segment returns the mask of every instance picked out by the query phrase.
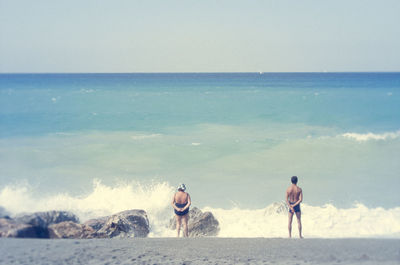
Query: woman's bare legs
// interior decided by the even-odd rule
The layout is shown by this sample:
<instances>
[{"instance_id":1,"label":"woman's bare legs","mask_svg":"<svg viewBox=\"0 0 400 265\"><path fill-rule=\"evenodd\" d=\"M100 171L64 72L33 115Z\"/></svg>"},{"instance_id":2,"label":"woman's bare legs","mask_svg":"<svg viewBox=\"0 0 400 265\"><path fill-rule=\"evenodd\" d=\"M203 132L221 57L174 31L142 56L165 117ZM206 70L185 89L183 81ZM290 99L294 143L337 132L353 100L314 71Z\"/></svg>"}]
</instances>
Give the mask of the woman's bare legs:
<instances>
[{"instance_id":1,"label":"woman's bare legs","mask_svg":"<svg viewBox=\"0 0 400 265\"><path fill-rule=\"evenodd\" d=\"M184 235L186 237L188 237L188 218L189 214L185 214L187 215L182 216L183 221Z\"/></svg>"},{"instance_id":2,"label":"woman's bare legs","mask_svg":"<svg viewBox=\"0 0 400 265\"><path fill-rule=\"evenodd\" d=\"M182 220L182 216L176 215L176 225L177 233L177 237L179 237L180 233L181 222Z\"/></svg>"}]
</instances>

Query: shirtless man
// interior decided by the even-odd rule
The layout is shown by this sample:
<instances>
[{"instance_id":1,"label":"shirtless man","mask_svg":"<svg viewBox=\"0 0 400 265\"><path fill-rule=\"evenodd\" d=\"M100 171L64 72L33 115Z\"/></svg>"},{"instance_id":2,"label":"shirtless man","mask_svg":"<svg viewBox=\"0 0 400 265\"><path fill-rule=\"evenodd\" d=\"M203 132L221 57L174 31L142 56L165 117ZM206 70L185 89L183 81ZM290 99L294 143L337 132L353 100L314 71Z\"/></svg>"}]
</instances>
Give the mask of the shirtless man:
<instances>
[{"instance_id":1,"label":"shirtless man","mask_svg":"<svg viewBox=\"0 0 400 265\"><path fill-rule=\"evenodd\" d=\"M296 185L298 180L297 176L293 176L291 179L292 185L287 189L286 194L286 201L289 207L288 226L289 234L289 238L291 238L292 224L293 214L295 213L297 218L299 233L300 238L303 238L302 233L301 215L300 204L302 202L303 198L302 189Z\"/></svg>"},{"instance_id":2,"label":"shirtless man","mask_svg":"<svg viewBox=\"0 0 400 265\"><path fill-rule=\"evenodd\" d=\"M186 192L185 191L186 189L185 184L181 184L178 188L178 190L174 195L172 202L172 206L173 206L176 218L177 237L179 237L180 233L180 228L183 220L184 236L188 238L188 218L189 208L191 204L191 200L190 195Z\"/></svg>"}]
</instances>

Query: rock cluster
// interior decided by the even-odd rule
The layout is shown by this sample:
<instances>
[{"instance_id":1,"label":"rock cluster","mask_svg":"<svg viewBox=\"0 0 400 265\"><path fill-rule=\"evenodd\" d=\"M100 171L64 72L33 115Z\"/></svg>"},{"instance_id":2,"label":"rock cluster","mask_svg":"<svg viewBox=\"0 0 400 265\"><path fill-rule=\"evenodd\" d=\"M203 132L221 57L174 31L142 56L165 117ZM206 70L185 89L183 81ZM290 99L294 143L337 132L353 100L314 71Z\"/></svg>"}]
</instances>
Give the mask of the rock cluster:
<instances>
[{"instance_id":1,"label":"rock cluster","mask_svg":"<svg viewBox=\"0 0 400 265\"><path fill-rule=\"evenodd\" d=\"M39 212L31 214L19 216L13 219L8 217L0 218L0 237L17 237L40 238L101 238L124 237L146 237L149 232L149 223L146 212L142 210L128 210L110 216L93 219L81 224L76 216L70 212L60 211Z\"/></svg>"},{"instance_id":2,"label":"rock cluster","mask_svg":"<svg viewBox=\"0 0 400 265\"><path fill-rule=\"evenodd\" d=\"M49 238L49 231L48 227L52 225L67 221L78 222L78 218L73 214L69 212L61 211L50 211L48 212L37 212L37 213L19 216L15 219L7 218L0 218L0 237L18 237Z\"/></svg>"},{"instance_id":3,"label":"rock cluster","mask_svg":"<svg viewBox=\"0 0 400 265\"><path fill-rule=\"evenodd\" d=\"M146 212L142 210L128 210L112 215L89 220L80 224L78 217L71 212L61 211L36 212L36 213L22 215L12 218L4 214L0 216L0 237L35 238L71 238L78 239L101 238L119 238L142 237L147 237L150 231L149 222ZM219 224L211 212L203 212L195 207L190 210L188 227L189 237L193 237L216 236L219 231ZM176 221L174 217L170 222L171 229L175 229L176 225ZM5 213L4 209L0 207L1 212Z\"/></svg>"},{"instance_id":4,"label":"rock cluster","mask_svg":"<svg viewBox=\"0 0 400 265\"><path fill-rule=\"evenodd\" d=\"M189 210L188 231L188 236L191 237L217 236L220 229L218 220L214 216L211 212L203 212L199 209L195 207ZM176 220L174 216L170 221L170 229L176 229Z\"/></svg>"}]
</instances>

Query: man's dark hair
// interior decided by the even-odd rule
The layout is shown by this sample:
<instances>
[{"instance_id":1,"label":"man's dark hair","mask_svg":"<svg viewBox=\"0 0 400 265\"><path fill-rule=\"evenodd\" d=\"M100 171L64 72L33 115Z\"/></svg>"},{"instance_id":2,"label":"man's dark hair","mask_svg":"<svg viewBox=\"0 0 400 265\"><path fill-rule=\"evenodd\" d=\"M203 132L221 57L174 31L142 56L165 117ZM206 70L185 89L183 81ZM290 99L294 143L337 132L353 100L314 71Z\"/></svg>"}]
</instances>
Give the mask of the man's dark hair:
<instances>
[{"instance_id":1,"label":"man's dark hair","mask_svg":"<svg viewBox=\"0 0 400 265\"><path fill-rule=\"evenodd\" d=\"M298 180L297 176L292 176L291 181L293 184L297 184Z\"/></svg>"}]
</instances>

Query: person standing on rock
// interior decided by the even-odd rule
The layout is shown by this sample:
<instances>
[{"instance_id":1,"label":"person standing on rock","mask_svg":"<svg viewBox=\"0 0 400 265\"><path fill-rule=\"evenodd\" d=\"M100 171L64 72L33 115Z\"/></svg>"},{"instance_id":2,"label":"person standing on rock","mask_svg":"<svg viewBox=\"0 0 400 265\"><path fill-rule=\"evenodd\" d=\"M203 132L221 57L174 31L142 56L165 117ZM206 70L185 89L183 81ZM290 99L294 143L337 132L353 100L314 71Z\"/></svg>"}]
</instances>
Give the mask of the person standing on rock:
<instances>
[{"instance_id":1,"label":"person standing on rock","mask_svg":"<svg viewBox=\"0 0 400 265\"><path fill-rule=\"evenodd\" d=\"M288 224L289 236L291 239L292 224L293 214L295 213L297 218L299 233L299 237L303 239L302 232L301 216L300 203L301 203L303 199L303 195L302 190L301 188L297 186L298 179L296 175L291 178L292 185L288 187L287 191L286 192L286 201L289 208Z\"/></svg>"},{"instance_id":2,"label":"person standing on rock","mask_svg":"<svg viewBox=\"0 0 400 265\"><path fill-rule=\"evenodd\" d=\"M185 184L181 184L180 186L179 184L178 190L174 195L172 202L172 206L173 206L176 218L176 219L177 238L178 236L179 238L181 225L183 222L184 236L188 238L188 218L189 208L191 204L191 200L190 196L186 191L185 193L186 188Z\"/></svg>"}]
</instances>

